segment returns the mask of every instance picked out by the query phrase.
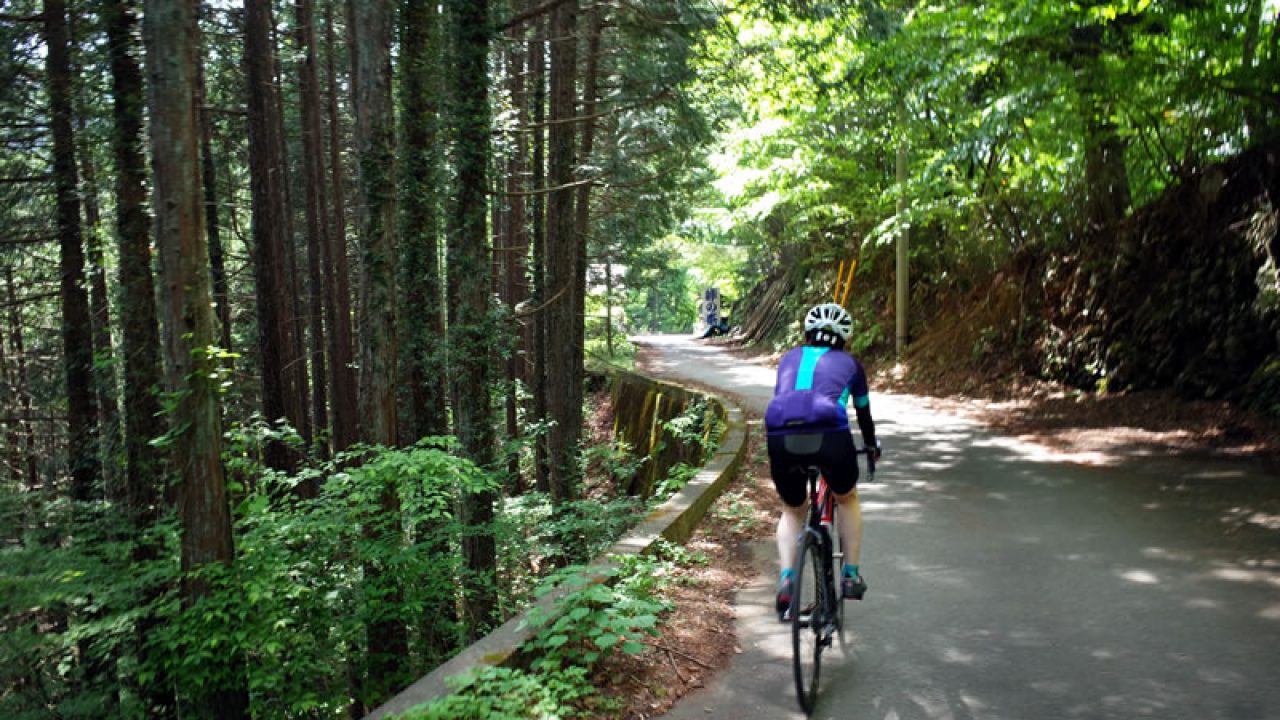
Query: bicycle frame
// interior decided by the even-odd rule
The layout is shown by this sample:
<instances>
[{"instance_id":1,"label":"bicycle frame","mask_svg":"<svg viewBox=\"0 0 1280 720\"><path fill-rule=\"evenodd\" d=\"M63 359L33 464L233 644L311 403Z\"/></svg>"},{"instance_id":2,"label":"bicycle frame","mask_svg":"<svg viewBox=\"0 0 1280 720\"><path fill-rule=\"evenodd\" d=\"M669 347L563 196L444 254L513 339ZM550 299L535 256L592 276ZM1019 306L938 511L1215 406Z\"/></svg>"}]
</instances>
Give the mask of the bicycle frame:
<instances>
[{"instance_id":1,"label":"bicycle frame","mask_svg":"<svg viewBox=\"0 0 1280 720\"><path fill-rule=\"evenodd\" d=\"M801 707L807 714L812 712L815 704L823 649L831 646L833 637L839 632L843 648L844 599L837 583L836 559L843 561L843 547L838 554L835 547L836 505L834 494L817 465L805 465L809 504L805 525L798 539L794 593L791 606L787 613L791 619L794 672L798 697ZM806 563L813 566L813 596L808 604L803 596ZM874 450L863 449L856 452L867 455L870 482L874 480Z\"/></svg>"}]
</instances>

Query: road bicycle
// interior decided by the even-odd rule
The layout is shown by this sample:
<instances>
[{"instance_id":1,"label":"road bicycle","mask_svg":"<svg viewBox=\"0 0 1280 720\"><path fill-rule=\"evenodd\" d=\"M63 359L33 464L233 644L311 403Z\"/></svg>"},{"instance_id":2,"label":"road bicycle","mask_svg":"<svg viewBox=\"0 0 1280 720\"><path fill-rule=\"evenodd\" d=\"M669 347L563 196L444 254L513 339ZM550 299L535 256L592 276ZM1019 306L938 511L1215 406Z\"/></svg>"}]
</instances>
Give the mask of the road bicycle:
<instances>
[{"instance_id":1,"label":"road bicycle","mask_svg":"<svg viewBox=\"0 0 1280 720\"><path fill-rule=\"evenodd\" d=\"M805 466L810 499L806 525L799 538L791 605L787 612L791 624L794 674L799 703L807 715L814 709L819 682L822 653L837 635L844 646L844 603L839 584L845 549L835 522L836 505L834 495L822 476L818 466ZM821 435L788 435L788 449L802 455L816 450L807 448L821 442ZM871 450L863 449L856 452L867 457L868 482L874 481L875 457Z\"/></svg>"}]
</instances>

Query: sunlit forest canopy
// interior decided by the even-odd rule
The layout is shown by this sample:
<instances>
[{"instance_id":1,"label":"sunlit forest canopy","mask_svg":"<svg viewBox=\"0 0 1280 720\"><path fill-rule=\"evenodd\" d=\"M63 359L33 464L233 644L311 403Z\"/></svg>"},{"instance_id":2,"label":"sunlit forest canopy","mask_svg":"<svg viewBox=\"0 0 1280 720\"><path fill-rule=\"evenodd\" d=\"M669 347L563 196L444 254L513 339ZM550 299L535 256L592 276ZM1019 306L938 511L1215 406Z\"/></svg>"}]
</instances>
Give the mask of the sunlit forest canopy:
<instances>
[{"instance_id":1,"label":"sunlit forest canopy","mask_svg":"<svg viewBox=\"0 0 1280 720\"><path fill-rule=\"evenodd\" d=\"M722 234L768 247L811 242L820 261L830 262L848 248L889 242L898 227L906 224L948 237L946 253L1001 256L1028 243L1069 243L1095 224L1120 217L1205 166L1230 157L1274 133L1276 3L812 3L743 3L726 8L718 31L705 37L700 77L725 113L721 147L710 159L718 178L715 186L731 214L707 220ZM897 183L894 154L903 147L909 156L906 183Z\"/></svg>"}]
</instances>

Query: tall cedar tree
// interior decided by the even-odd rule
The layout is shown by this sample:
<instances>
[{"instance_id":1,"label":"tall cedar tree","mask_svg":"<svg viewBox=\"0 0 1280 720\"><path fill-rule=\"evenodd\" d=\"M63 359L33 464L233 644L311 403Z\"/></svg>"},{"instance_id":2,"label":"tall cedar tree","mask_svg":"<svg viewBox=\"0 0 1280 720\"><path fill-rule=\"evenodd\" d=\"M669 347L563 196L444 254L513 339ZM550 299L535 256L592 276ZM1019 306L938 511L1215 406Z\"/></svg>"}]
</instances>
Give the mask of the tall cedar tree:
<instances>
[{"instance_id":1,"label":"tall cedar tree","mask_svg":"<svg viewBox=\"0 0 1280 720\"><path fill-rule=\"evenodd\" d=\"M115 192L121 334L123 361L125 450L126 466L124 501L135 535L140 537L159 519L163 479L163 459L151 440L164 434L165 425L156 391L161 385L160 338L151 255L150 221L147 214L146 163L142 145L143 135L144 87L138 59L136 0L104 0L103 19L108 40L113 104L112 152L116 169ZM176 706L168 681L158 676L140 692L150 713L158 717L172 716ZM145 617L140 621L135 653L146 653L145 637L155 621ZM143 562L157 557L160 549L151 544L138 542L134 558ZM158 595L160 588L148 588L149 598Z\"/></svg>"},{"instance_id":2,"label":"tall cedar tree","mask_svg":"<svg viewBox=\"0 0 1280 720\"><path fill-rule=\"evenodd\" d=\"M488 468L493 465L495 437L490 396L490 355L495 329L489 317L488 300L491 280L487 220L487 168L490 158L487 58L491 29L487 2L452 0L449 5L456 56L452 74L456 124L456 194L451 208L448 244L448 272L450 367L455 431L464 453L480 467ZM475 635L492 622L495 605L496 553L494 537L487 527L493 519L495 498L490 492L467 495L462 500L462 522L471 529L462 542L467 569L464 607L466 626Z\"/></svg>"},{"instance_id":3,"label":"tall cedar tree","mask_svg":"<svg viewBox=\"0 0 1280 720\"><path fill-rule=\"evenodd\" d=\"M362 258L359 401L362 440L372 445L394 446L397 441L396 365L397 357L395 308L399 300L396 293L397 241L391 53L394 7L388 0L353 0L349 5L351 37L353 99L356 112L356 139L363 204ZM360 694L364 702L377 702L399 686L404 677L409 635L403 621L385 612L369 621L366 686ZM380 517L371 519L365 531L372 539L392 545L399 536L399 501L394 483L388 482L380 493ZM394 587L393 575L371 560L365 565L366 581L381 603L390 608L398 607L400 594Z\"/></svg>"},{"instance_id":4,"label":"tall cedar tree","mask_svg":"<svg viewBox=\"0 0 1280 720\"><path fill-rule=\"evenodd\" d=\"M187 573L214 563L230 565L234 558L229 507L221 459L222 437L217 381L218 361L208 350L216 341L206 241L202 226L198 131L195 107L195 54L199 46L194 3L148 0L144 7L144 35L150 91L150 123L156 239L161 271L161 301L168 389L175 401L170 415L175 430L170 439L177 476L178 514L182 524L181 567ZM224 681L216 685L188 685L194 711L218 718L246 718L249 699L241 662L234 656L209 660L219 667L206 669ZM184 593L189 603L209 593L207 584L188 573L184 581Z\"/></svg>"},{"instance_id":5,"label":"tall cedar tree","mask_svg":"<svg viewBox=\"0 0 1280 720\"><path fill-rule=\"evenodd\" d=\"M215 162L212 114L207 101L207 86L205 78L204 63L200 60L197 70L198 116L200 128L202 178L206 232L209 254L212 288L220 331L220 348L229 353L233 350L231 310L225 258L221 236L217 181L217 166Z\"/></svg>"},{"instance_id":6,"label":"tall cedar tree","mask_svg":"<svg viewBox=\"0 0 1280 720\"><path fill-rule=\"evenodd\" d=\"M87 501L102 491L98 484L100 469L97 440L98 422L93 377L93 338L89 299L85 287L85 260L80 213L79 184L73 132L70 45L65 2L61 0L46 0L44 7L44 29L47 48L46 61L53 149L53 176L56 192L56 210L59 246L60 290L63 309L62 334L64 349L64 366L68 407L69 458L71 477L70 495L74 500Z\"/></svg>"},{"instance_id":7,"label":"tall cedar tree","mask_svg":"<svg viewBox=\"0 0 1280 720\"><path fill-rule=\"evenodd\" d=\"M415 309L401 318L404 335L404 372L409 388L404 438L408 444L422 437L447 434L447 393L443 341L445 331L441 268L439 262L444 157L441 151L438 128L442 93L441 19L437 5L413 0L401 0L401 104L403 124L402 206L403 226L401 260L402 289L407 307Z\"/></svg>"},{"instance_id":8,"label":"tall cedar tree","mask_svg":"<svg viewBox=\"0 0 1280 720\"><path fill-rule=\"evenodd\" d=\"M70 497L81 502L102 498L97 387L93 366L94 344L93 320L89 294L85 286L85 256L80 208L80 182L75 144L70 29L63 0L47 0L44 4L47 80L49 100L61 281L63 355L68 402L69 459L71 475ZM74 669L73 681L84 687L99 690L109 674L100 654L94 651L86 639L77 643L78 664ZM84 614L87 622L95 619L96 612L88 608ZM50 610L55 615L61 614L65 608L55 607Z\"/></svg>"},{"instance_id":9,"label":"tall cedar tree","mask_svg":"<svg viewBox=\"0 0 1280 720\"><path fill-rule=\"evenodd\" d=\"M403 127L401 198L403 219L400 255L402 290L409 311L400 318L405 350L400 370L407 388L400 429L403 442L408 445L424 437L448 434L448 389L445 368L443 282L439 258L444 189L443 156L439 134L443 87L443 17L437 4L402 0L400 7L401 51L401 104ZM436 663L450 657L457 644L455 599L450 588L434 600L438 610L420 624L422 646L427 662ZM452 551L442 539L433 543L428 552L444 555ZM444 537L437 526L422 527L422 536Z\"/></svg>"},{"instance_id":10,"label":"tall cedar tree","mask_svg":"<svg viewBox=\"0 0 1280 720\"><path fill-rule=\"evenodd\" d=\"M586 30L587 49L583 65L581 122L579 167L591 167L595 136L595 116L599 89L599 72L603 19L602 3L594 2L588 11ZM574 231L577 242L575 277L575 329L574 346L579 349L575 355L575 376L580 386L585 374L585 317L586 279L590 222L590 193L593 178L583 177L576 189ZM583 403L579 395L578 408Z\"/></svg>"},{"instance_id":11,"label":"tall cedar tree","mask_svg":"<svg viewBox=\"0 0 1280 720\"><path fill-rule=\"evenodd\" d=\"M87 138L84 108L77 111L77 153L83 181L82 202L85 222L87 259L89 264L89 297L93 328L93 349L95 358L108 359L114 357L110 306L103 233L98 199L99 189L93 143ZM98 417L104 489L106 496L114 501L122 499L120 451L122 447L119 408L119 389L113 362L94 362L94 386ZM77 41L72 24L73 48Z\"/></svg>"},{"instance_id":12,"label":"tall cedar tree","mask_svg":"<svg viewBox=\"0 0 1280 720\"><path fill-rule=\"evenodd\" d=\"M577 449L582 421L582 382L576 373L583 350L578 341L582 319L578 314L580 248L575 226L573 177L574 173L574 129L577 52L575 35L578 2L570 0L555 7L552 18L550 60L550 101L548 151L548 182L550 186L546 211L546 286L548 319L544 391L547 395L548 420L552 422L548 437L549 489L554 501L561 502L575 498L577 482Z\"/></svg>"},{"instance_id":13,"label":"tall cedar tree","mask_svg":"<svg viewBox=\"0 0 1280 720\"><path fill-rule=\"evenodd\" d=\"M506 199L502 257L503 276L501 280L500 294L507 306L518 309L527 298L528 285L526 278L528 270L529 237L526 199L528 166L528 141L524 128L528 122L527 77L527 54L525 44L519 40L525 32L519 29L507 46L507 89L515 115L516 131L511 141L512 146L507 163L505 183ZM505 395L506 432L509 438L518 438L520 434L517 385L528 380L520 353L512 353L505 363L507 387ZM523 491L518 457L513 455L507 471L515 484L514 490L518 493ZM522 347L531 348L531 334L526 331L520 337ZM517 14L522 11L522 3L514 2L510 10Z\"/></svg>"},{"instance_id":14,"label":"tall cedar tree","mask_svg":"<svg viewBox=\"0 0 1280 720\"><path fill-rule=\"evenodd\" d=\"M530 321L531 348L529 373L531 378L531 402L530 415L534 422L543 423L548 419L547 337L548 313L544 311L546 280L546 200L542 189L546 183L546 132L545 128L547 89L546 47L548 35L548 20L544 17L538 17L534 36L529 42L532 127L532 163L531 184L535 191L531 199L531 245L532 283L531 298L535 310ZM540 492L550 493L548 438L543 434L536 439L534 448L535 489Z\"/></svg>"},{"instance_id":15,"label":"tall cedar tree","mask_svg":"<svg viewBox=\"0 0 1280 720\"><path fill-rule=\"evenodd\" d=\"M328 140L332 215L327 233L329 263L324 266L325 320L330 378L334 451L342 451L357 442L359 421L351 312L346 230L345 199L340 116L338 110L338 84L335 57L337 53L333 19L334 7L340 0L328 0L325 12Z\"/></svg>"},{"instance_id":16,"label":"tall cedar tree","mask_svg":"<svg viewBox=\"0 0 1280 720\"><path fill-rule=\"evenodd\" d=\"M274 28L270 0L246 0L244 65L246 69L250 175L253 212L254 270L256 293L263 410L267 421L274 422L283 418L300 431L304 426L304 400L295 376L299 360L296 356L295 323L290 279L293 275L290 259L291 235L289 231L287 192L288 175L283 142L283 126L275 74ZM271 441L266 448L265 459L269 467L290 472L297 468L298 456L281 441Z\"/></svg>"},{"instance_id":17,"label":"tall cedar tree","mask_svg":"<svg viewBox=\"0 0 1280 720\"><path fill-rule=\"evenodd\" d=\"M298 46L300 50L299 68L304 178L305 212L307 250L310 345L307 353L312 371L312 411L315 429L322 431L329 425L326 390L328 386L324 318L324 303L325 293L323 269L329 265L328 213L326 193L317 46L313 0L298 0L295 4ZM327 443L317 449L327 458Z\"/></svg>"}]
</instances>

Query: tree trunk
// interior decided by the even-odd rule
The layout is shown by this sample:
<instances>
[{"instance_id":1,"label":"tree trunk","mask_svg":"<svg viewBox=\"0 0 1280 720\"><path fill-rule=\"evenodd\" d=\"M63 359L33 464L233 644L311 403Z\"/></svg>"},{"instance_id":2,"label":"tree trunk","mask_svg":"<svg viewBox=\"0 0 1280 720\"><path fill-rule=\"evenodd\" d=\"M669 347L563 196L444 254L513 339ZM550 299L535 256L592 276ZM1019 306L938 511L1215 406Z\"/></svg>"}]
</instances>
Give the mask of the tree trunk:
<instances>
[{"instance_id":1,"label":"tree trunk","mask_svg":"<svg viewBox=\"0 0 1280 720\"><path fill-rule=\"evenodd\" d=\"M98 199L98 181L92 148L84 140L85 121L82 113L77 122L80 138L79 153L84 180L82 204L87 228L86 239L89 267L89 292L90 310L93 321L94 385L100 431L101 456L103 463L103 484L105 495L114 500L121 500L121 433L119 407L119 387L117 382L111 329L110 294L108 289L106 263L103 247L103 234Z\"/></svg>"},{"instance_id":2,"label":"tree trunk","mask_svg":"<svg viewBox=\"0 0 1280 720\"><path fill-rule=\"evenodd\" d=\"M1075 29L1072 34L1073 53L1070 62L1077 80L1080 111L1083 119L1086 193L1086 221L1092 230L1109 227L1125 216L1131 205L1131 196L1125 161L1127 142L1119 133L1117 126L1111 119L1113 99L1109 97L1103 63L1101 59L1101 36L1104 31L1099 25Z\"/></svg>"},{"instance_id":3,"label":"tree trunk","mask_svg":"<svg viewBox=\"0 0 1280 720\"><path fill-rule=\"evenodd\" d=\"M528 156L529 147L524 128L528 123L527 54L518 41L509 44L507 84L512 106L515 111L515 131L506 176L507 199L504 250L506 258L503 296L506 303L514 311L526 301L528 294L529 230L527 206L523 192L527 190ZM529 333L522 331L514 350L505 364L507 385L505 403L507 436L514 440L521 436L518 401L518 385L527 382L524 357L530 352ZM515 494L524 493L524 483L521 477L519 456L513 454L508 469ZM522 11L521 3L513 3L512 13Z\"/></svg>"},{"instance_id":4,"label":"tree trunk","mask_svg":"<svg viewBox=\"0 0 1280 720\"><path fill-rule=\"evenodd\" d=\"M325 315L328 341L334 451L345 450L358 441L358 406L351 317L349 274L346 234L345 197L340 118L338 110L338 84L335 64L336 46L333 18L333 4L339 0L330 0L326 7L326 64L328 91L328 107L329 153L332 196L332 220L327 233L329 262L325 266L324 286L326 290Z\"/></svg>"},{"instance_id":5,"label":"tree trunk","mask_svg":"<svg viewBox=\"0 0 1280 720\"><path fill-rule=\"evenodd\" d=\"M531 183L536 192L532 198L531 208L532 246L531 255L533 287L531 297L533 307L539 309L530 320L532 331L530 382L532 405L531 417L534 422L545 423L548 417L549 384L547 374L547 345L548 313L542 309L546 299L546 200L542 190L546 184L546 57L549 32L546 18L541 18L537 24L535 34L529 45L533 128L532 174ZM548 437L544 431L534 442L535 489L540 492L550 493Z\"/></svg>"},{"instance_id":6,"label":"tree trunk","mask_svg":"<svg viewBox=\"0 0 1280 720\"><path fill-rule=\"evenodd\" d=\"M111 64L114 127L112 145L116 171L115 192L124 375L124 404L127 481L125 495L138 531L150 526L158 516L161 482L161 458L151 441L164 433L165 424L153 389L161 385L159 322L157 318L155 286L152 272L150 223L146 206L146 170L142 144L144 96L143 79L135 54L137 17L135 0L107 0L104 14Z\"/></svg>"},{"instance_id":7,"label":"tree trunk","mask_svg":"<svg viewBox=\"0 0 1280 720\"><path fill-rule=\"evenodd\" d=\"M581 379L576 377L581 349L575 345L582 319L577 315L579 287L579 241L575 227L574 190L569 186L573 179L574 153L575 82L577 59L575 29L578 4L575 0L558 5L552 16L550 67L550 127L548 143L548 182L551 188L547 201L546 238L548 341L546 365L548 396L549 444L549 490L554 501L561 502L576 497L577 473L577 452L581 423Z\"/></svg>"},{"instance_id":8,"label":"tree trunk","mask_svg":"<svg viewBox=\"0 0 1280 720\"><path fill-rule=\"evenodd\" d=\"M325 293L323 269L329 266L328 209L325 195L324 144L322 133L319 80L313 0L297 0L295 8L298 28L298 44L302 54L299 72L301 92L302 140L304 166L305 206L309 288L310 352L312 375L312 411L315 427L321 436L329 424L326 391L328 380L324 318L324 303ZM328 458L328 446L326 442L317 448L322 456Z\"/></svg>"},{"instance_id":9,"label":"tree trunk","mask_svg":"<svg viewBox=\"0 0 1280 720\"><path fill-rule=\"evenodd\" d=\"M402 111L404 131L404 162L401 186L404 206L401 269L406 306L415 310L403 316L405 359L402 370L410 388L404 440L409 443L426 436L447 434L447 389L443 341L445 330L439 247L444 159L438 129L443 89L440 29L441 17L435 4L403 0L401 14Z\"/></svg>"},{"instance_id":10,"label":"tree trunk","mask_svg":"<svg viewBox=\"0 0 1280 720\"><path fill-rule=\"evenodd\" d=\"M296 429L303 430L304 403L296 382L295 331L289 247L292 240L288 231L287 176L274 66L273 24L269 0L245 0L245 59L249 139L249 161L253 210L254 268L256 292L263 411L267 420L273 423L283 418ZM299 455L280 441L269 441L264 455L268 467L291 473L298 467Z\"/></svg>"},{"instance_id":11,"label":"tree trunk","mask_svg":"<svg viewBox=\"0 0 1280 720\"><path fill-rule=\"evenodd\" d=\"M590 230L590 177L583 177L575 199L575 236L577 240L575 279L575 335L573 339L575 387L578 391L575 405L578 409L578 426L581 426L582 388L585 372L586 281ZM584 119L581 124L580 166L591 167L594 148L595 122L592 118L596 112L599 78L599 65L603 18L601 4L593 3L589 11L587 25L587 49L582 84L583 103L581 113Z\"/></svg>"},{"instance_id":12,"label":"tree trunk","mask_svg":"<svg viewBox=\"0 0 1280 720\"><path fill-rule=\"evenodd\" d=\"M206 107L207 95L203 62L198 60L197 73L198 113L202 163L202 178L206 232L208 240L212 288L220 331L220 347L229 354L233 351L232 324L223 246L221 237L218 205L217 170L213 149L213 131L210 113Z\"/></svg>"},{"instance_id":13,"label":"tree trunk","mask_svg":"<svg viewBox=\"0 0 1280 720\"><path fill-rule=\"evenodd\" d=\"M10 341L16 363L14 383L16 398L20 410L17 431L22 443L20 469L17 474L23 479L22 486L30 491L38 486L38 462L35 444L35 435L30 419L33 415L33 407L27 363L23 325L14 282L12 266L5 266L5 280L9 310L8 317Z\"/></svg>"},{"instance_id":14,"label":"tree trunk","mask_svg":"<svg viewBox=\"0 0 1280 720\"><path fill-rule=\"evenodd\" d=\"M349 4L351 41L353 102L356 112L356 139L363 204L361 241L362 249L359 400L362 441L372 445L394 446L397 442L396 363L396 230L395 145L391 83L391 54L394 8L388 0L354 0ZM366 687L362 693L363 700L377 702L396 689L404 678L409 639L404 622L390 612L369 625ZM389 482L381 492L381 517L369 523L371 535L380 526L386 529L378 540L392 546L397 540L399 501L395 486ZM379 590L388 606L397 607L401 594L392 575L372 561L366 565L366 582Z\"/></svg>"},{"instance_id":15,"label":"tree trunk","mask_svg":"<svg viewBox=\"0 0 1280 720\"><path fill-rule=\"evenodd\" d=\"M8 347L4 338L0 336L0 412L9 419L2 423L4 436L3 449L3 463L4 477L8 478L12 488L20 488L19 482L22 475L22 454L20 449L22 441L19 424L21 411L17 401L17 391L18 383L13 373L16 363L10 361Z\"/></svg>"},{"instance_id":16,"label":"tree trunk","mask_svg":"<svg viewBox=\"0 0 1280 720\"><path fill-rule=\"evenodd\" d=\"M456 60L453 76L457 126L456 167L456 195L450 218L448 258L449 332L452 392L455 430L464 453L481 467L490 467L494 459L495 434L489 393L489 362L493 331L487 318L490 283L490 257L486 222L487 168L490 160L487 58L490 28L487 2L453 0L450 4ZM496 551L491 528L495 498L487 492L462 497L462 522L470 529L463 541L463 552L468 571L464 585L464 618L469 635L478 638L494 619L496 580Z\"/></svg>"},{"instance_id":17,"label":"tree trunk","mask_svg":"<svg viewBox=\"0 0 1280 720\"><path fill-rule=\"evenodd\" d=\"M198 131L194 102L197 40L194 3L147 0L143 17L150 88L150 125L157 246L162 276L161 306L165 325L165 353L169 389L176 401L171 413L175 431L170 437L178 480L176 491L181 524L181 566L188 573L213 563L233 563L231 525L221 458L222 437L217 378L220 363L205 350L216 342L206 241L202 229ZM221 667L206 669L227 681L216 688L188 684L192 713L221 718L247 717L248 695L237 657L210 660ZM189 602L209 593L208 585L188 574L183 591Z\"/></svg>"},{"instance_id":18,"label":"tree trunk","mask_svg":"<svg viewBox=\"0 0 1280 720\"><path fill-rule=\"evenodd\" d=\"M65 377L68 407L69 459L71 478L70 495L74 500L87 501L99 494L98 420L93 378L93 331L88 296L85 290L85 261L80 214L79 185L72 118L70 44L64 0L46 0L44 7L47 76L53 144L52 148L58 234Z\"/></svg>"}]
</instances>

